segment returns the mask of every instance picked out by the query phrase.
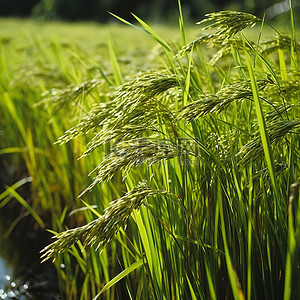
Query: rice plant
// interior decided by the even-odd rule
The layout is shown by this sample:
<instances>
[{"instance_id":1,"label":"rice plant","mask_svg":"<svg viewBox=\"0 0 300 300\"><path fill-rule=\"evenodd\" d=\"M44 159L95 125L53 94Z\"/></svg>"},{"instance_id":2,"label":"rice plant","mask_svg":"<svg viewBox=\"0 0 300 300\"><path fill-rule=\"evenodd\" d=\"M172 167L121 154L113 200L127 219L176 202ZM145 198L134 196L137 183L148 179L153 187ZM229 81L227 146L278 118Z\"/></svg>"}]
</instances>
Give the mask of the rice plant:
<instances>
[{"instance_id":1,"label":"rice plant","mask_svg":"<svg viewBox=\"0 0 300 300\"><path fill-rule=\"evenodd\" d=\"M185 31L182 13L178 14L183 45L175 47L165 40L146 23L135 16L138 26L118 18L125 23L142 29L161 46L160 58L161 64L135 74L124 75L113 46L113 37L109 37L109 54L112 70L108 75L102 70L92 78L80 80L75 84L70 82L71 75L61 74L66 84L45 91L37 106L55 110L62 118L79 104L82 109L72 119L73 126L59 128L56 117L51 122L56 127L58 150L72 152L63 156L67 160L76 154L70 150L76 146L79 160L74 163L74 172L78 167L81 191L76 190L85 206L75 208L72 214L77 214L78 210L84 211L83 225L69 229L64 223L65 213L53 229L54 241L42 250L42 260L54 260L66 287L67 299L93 299L225 299L298 299L300 294L297 283L300 279L299 268L299 136L300 130L298 48L292 21L292 36L285 36L274 30L275 39L251 41L244 30L260 24L260 29L253 29L261 37L267 25L265 21L247 13L224 11L209 14L199 24L204 34L185 44ZM82 288L75 291L71 288L73 279L82 282ZM72 268L75 264L75 274L84 274L82 278L72 279ZM24 139L29 137L19 124ZM65 270L60 269L61 264L66 266Z\"/></svg>"},{"instance_id":2,"label":"rice plant","mask_svg":"<svg viewBox=\"0 0 300 300\"><path fill-rule=\"evenodd\" d=\"M58 235L55 242L43 250L45 259L54 258L56 253L66 250L82 236L85 245L91 244L104 245L126 220L131 229L126 237L137 251L145 255L144 262L139 269L141 280L133 293L137 298L175 299L224 298L251 299L291 297L295 299L299 293L293 283L299 278L296 233L299 228L297 221L293 223L286 218L292 183L297 182L299 176L297 143L300 121L297 117L299 96L298 81L298 71L285 64L287 76L283 76L275 58L270 56L271 50L265 51L263 47L247 40L241 32L246 28L263 21L249 14L229 11L209 14L200 24L211 22L204 30L215 30L182 47L170 62L172 51L165 41L152 32L146 23L136 19L165 48L166 64L160 72L154 71L141 74L119 86L108 104L101 104L58 140L63 143L89 131L94 134L83 155L86 160L90 153L108 143L110 151L91 174L96 173L92 183L85 191L93 189L96 185L110 180L121 171L123 180L130 191L109 205L100 218L80 228L72 229ZM203 61L202 52L196 49L199 45L224 49L212 63L208 57L207 65L216 93L207 93L202 78L205 74L198 62ZM136 199L132 194L138 187L141 198L150 189L137 183L140 179L147 180L152 187L149 191L167 190L173 197L161 197L135 205L128 204L119 206L118 202L128 198ZM276 47L293 59L297 60L297 52L291 54L289 44L296 45L294 40L284 37L283 48ZM226 59L231 56L231 66L224 72L218 67L226 52ZM98 226L109 214L109 222L99 231ZM288 215L296 214L298 205L294 204ZM109 213L117 204L121 212L117 214ZM285 269L296 277L285 277ZM123 257L128 249L122 248Z\"/></svg>"}]
</instances>

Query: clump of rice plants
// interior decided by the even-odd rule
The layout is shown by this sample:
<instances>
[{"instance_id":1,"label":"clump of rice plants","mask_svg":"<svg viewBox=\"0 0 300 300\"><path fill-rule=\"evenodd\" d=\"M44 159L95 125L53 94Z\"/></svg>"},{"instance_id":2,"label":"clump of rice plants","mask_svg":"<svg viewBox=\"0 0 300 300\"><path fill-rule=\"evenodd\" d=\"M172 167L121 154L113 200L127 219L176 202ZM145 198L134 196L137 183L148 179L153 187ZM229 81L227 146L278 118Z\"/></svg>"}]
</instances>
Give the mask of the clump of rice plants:
<instances>
[{"instance_id":1,"label":"clump of rice plants","mask_svg":"<svg viewBox=\"0 0 300 300\"><path fill-rule=\"evenodd\" d=\"M103 216L87 225L58 234L56 241L44 249L43 258L55 258L56 253L64 251L82 237L85 244L105 245L117 230L128 222L131 229L127 236L137 253L144 253L143 264L138 266L142 279L131 293L140 297L154 298L236 298L296 298L299 292L294 284L299 278L299 250L297 246L297 233L299 226L297 215L299 197L295 193L299 176L297 141L299 134L300 119L296 117L299 110L299 75L297 67L297 43L292 39L272 51L265 48L268 42L257 45L248 41L240 31L262 20L248 14L232 12L221 12L209 15L199 24L210 21L214 23L205 29L218 29L215 33L204 36L185 46L175 56L168 47L164 47L168 65L161 70L137 76L117 88L109 104L101 104L78 124L59 139L60 143L67 142L80 134L95 133L82 156L87 156L92 152L108 143L110 151L95 169L97 173L89 190L97 184L110 180L119 170L123 171L123 180L130 191L109 205ZM226 48L226 60L231 55L230 65L225 71L220 67L223 53L218 50L218 60L205 62L202 52L195 47L206 46ZM152 198L131 206L137 194L140 200L146 195L161 194L167 191L171 196ZM206 75L210 75L212 90L208 92L202 79ZM145 23L138 19L147 32L157 38ZM108 222L99 232L97 223L102 224L102 219ZM289 57L290 63L283 66L282 56ZM121 251L125 258L130 250L125 246ZM110 212L116 205L121 211L115 214ZM127 270L134 270L133 265L128 259ZM137 183L142 179L150 182L146 186ZM160 40L160 45L166 45L166 41ZM252 57L247 53L250 45Z\"/></svg>"},{"instance_id":2,"label":"clump of rice plants","mask_svg":"<svg viewBox=\"0 0 300 300\"><path fill-rule=\"evenodd\" d=\"M108 282L94 300L127 274L134 270L139 281L128 287L128 295L137 299L297 299L300 295L297 283L300 279L299 266L299 232L300 228L299 209L299 135L300 131L298 47L295 36L278 35L269 41L252 42L243 34L244 29L261 23L260 36L266 25L264 21L250 14L230 11L209 14L199 24L211 23L202 30L209 32L175 51L143 21L136 17L143 29L161 45L165 53L165 63L158 69L134 76L117 87L109 102L99 104L75 126L57 140L62 144L88 133L90 138L82 159L88 160L90 153L102 149L106 154L91 174L93 181L84 192L90 191L98 184L104 186L115 176L124 183L129 192L107 205L103 215L86 225L56 234L54 242L43 250L43 259L53 259L60 253L81 240L84 247L90 245L105 246L121 227L128 227L120 242L124 271ZM205 51L206 46L216 51ZM184 25L180 32L184 37ZM182 14L179 23L183 25Z\"/></svg>"},{"instance_id":3,"label":"clump of rice plants","mask_svg":"<svg viewBox=\"0 0 300 300\"><path fill-rule=\"evenodd\" d=\"M175 48L157 34L148 24L136 17L141 28L158 43L162 50L161 65L135 75L123 76L113 46L109 47L113 72L107 74L100 70L101 77L90 78L75 85L68 83L44 93L39 105L65 113L63 106L78 103L86 110L86 114L74 118L75 124L59 136L56 142L65 148L79 140L77 164L86 172L88 168L92 179L84 178L86 184L79 197L83 199L86 224L64 231L55 229L54 242L42 250L42 260L52 259L64 264L70 269L72 258L76 260L76 272L85 274L81 290L76 294L69 293L68 297L115 299L125 297L137 299L296 299L300 297L300 291L297 284L300 279L299 234L300 227L299 182L300 178L299 149L300 120L299 116L300 74L298 66L299 45L296 41L291 8L291 36L283 35L276 31L271 39L263 40L265 21L247 13L228 11L208 14L198 25L210 24L202 29L204 33L193 41ZM244 29L261 24L258 41L250 41ZM180 34L185 41L184 20L179 9ZM58 267L67 287L71 285L71 277ZM118 283L121 279L126 284L124 294L118 295ZM108 272L112 265L115 274Z\"/></svg>"}]
</instances>

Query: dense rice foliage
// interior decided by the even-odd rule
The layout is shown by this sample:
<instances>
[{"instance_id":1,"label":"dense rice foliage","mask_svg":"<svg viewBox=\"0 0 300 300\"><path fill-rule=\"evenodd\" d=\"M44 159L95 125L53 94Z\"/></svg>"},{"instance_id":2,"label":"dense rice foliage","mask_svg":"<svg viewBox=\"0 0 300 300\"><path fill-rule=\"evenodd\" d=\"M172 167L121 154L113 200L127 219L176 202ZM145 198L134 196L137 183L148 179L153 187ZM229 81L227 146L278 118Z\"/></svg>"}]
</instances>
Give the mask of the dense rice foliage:
<instances>
[{"instance_id":1,"label":"dense rice foliage","mask_svg":"<svg viewBox=\"0 0 300 300\"><path fill-rule=\"evenodd\" d=\"M23 48L15 44L13 37L1 36L0 60L1 132L1 154L4 167L21 178L22 173L11 170L10 165L24 166L30 180L33 197L28 209L41 227L46 227L47 213L51 215L52 224L47 224L56 234L55 241L42 251L43 260L52 259L56 265L65 299L208 299L296 299L300 297L300 251L300 200L299 127L300 72L298 66L300 44L296 42L293 21L290 36L268 29L265 37L265 22L249 14L225 11L209 14L199 25L203 30L196 39L188 44L182 14L179 18L181 42L165 40L136 16L138 26L148 33L133 49L122 45L123 37L108 33L107 56L102 56L106 41L95 41L94 46L82 47L80 41L48 41L47 45L37 37L30 37L29 45ZM16 185L2 194L0 206L4 206L12 196L17 196ZM261 24L250 36L258 37L252 42L244 29Z\"/></svg>"}]
</instances>

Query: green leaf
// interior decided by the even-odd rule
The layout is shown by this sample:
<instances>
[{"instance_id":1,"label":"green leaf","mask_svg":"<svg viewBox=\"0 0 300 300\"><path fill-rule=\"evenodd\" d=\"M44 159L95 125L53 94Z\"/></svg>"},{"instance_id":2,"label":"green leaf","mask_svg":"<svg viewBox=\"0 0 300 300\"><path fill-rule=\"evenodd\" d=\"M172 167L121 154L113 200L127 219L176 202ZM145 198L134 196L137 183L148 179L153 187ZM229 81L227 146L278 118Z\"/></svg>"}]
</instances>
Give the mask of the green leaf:
<instances>
[{"instance_id":1,"label":"green leaf","mask_svg":"<svg viewBox=\"0 0 300 300\"><path fill-rule=\"evenodd\" d=\"M248 68L251 84L256 111L257 120L259 125L259 129L266 162L268 167L271 180L275 193L277 189L275 180L274 161L269 138L266 128L266 124L263 111L261 98L260 98L256 79L254 71L249 55L247 51L245 51L245 57Z\"/></svg>"},{"instance_id":2,"label":"green leaf","mask_svg":"<svg viewBox=\"0 0 300 300\"><path fill-rule=\"evenodd\" d=\"M12 187L7 187L7 192L11 194L12 196L16 198L16 199L32 216L37 222L40 226L41 228L45 228L45 225L43 221L40 217L28 203L24 198L19 195Z\"/></svg>"},{"instance_id":3,"label":"green leaf","mask_svg":"<svg viewBox=\"0 0 300 300\"><path fill-rule=\"evenodd\" d=\"M152 29L149 25L136 16L137 15L132 14L136 19L143 27L147 33L151 35L157 42L163 46L163 48L169 52L172 52L172 50L168 44Z\"/></svg>"},{"instance_id":4,"label":"green leaf","mask_svg":"<svg viewBox=\"0 0 300 300\"><path fill-rule=\"evenodd\" d=\"M114 285L119 281L125 277L130 273L142 265L144 264L143 259L140 259L128 267L123 271L116 276L107 283L102 289L93 299L94 300L98 299L99 296L104 292L110 288Z\"/></svg>"}]
</instances>

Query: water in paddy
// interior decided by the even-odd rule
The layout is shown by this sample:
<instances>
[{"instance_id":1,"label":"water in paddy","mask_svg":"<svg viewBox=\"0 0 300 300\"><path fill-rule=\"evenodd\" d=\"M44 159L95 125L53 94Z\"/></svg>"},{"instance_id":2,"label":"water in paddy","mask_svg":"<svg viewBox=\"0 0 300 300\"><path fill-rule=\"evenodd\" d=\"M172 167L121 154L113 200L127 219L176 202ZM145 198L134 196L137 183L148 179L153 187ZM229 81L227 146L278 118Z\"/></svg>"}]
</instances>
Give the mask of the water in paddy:
<instances>
[{"instance_id":1,"label":"water in paddy","mask_svg":"<svg viewBox=\"0 0 300 300\"><path fill-rule=\"evenodd\" d=\"M27 292L28 286L24 283L20 285L19 280L14 280L14 265L16 261L16 256L18 253L17 249L13 250L12 245L10 239L5 237L5 233L2 227L2 224L0 224L0 284L0 299L18 299L22 300L29 299L27 296Z\"/></svg>"},{"instance_id":2,"label":"water in paddy","mask_svg":"<svg viewBox=\"0 0 300 300\"><path fill-rule=\"evenodd\" d=\"M12 268L2 255L1 257L0 255L0 299L6 299L8 296L8 288L11 282L10 282L12 274ZM2 246L2 241L0 241L1 243Z\"/></svg>"},{"instance_id":3,"label":"water in paddy","mask_svg":"<svg viewBox=\"0 0 300 300\"><path fill-rule=\"evenodd\" d=\"M7 218L8 214L0 213L0 300L4 299L7 300L13 299L18 300L57 300L61 299L57 279L56 270L51 262L41 264L40 255L39 251L48 243L48 236L45 237L45 231L33 230L34 223L30 215L25 213L23 217L10 233L9 235L6 234L9 227L14 220Z\"/></svg>"},{"instance_id":4,"label":"water in paddy","mask_svg":"<svg viewBox=\"0 0 300 300\"><path fill-rule=\"evenodd\" d=\"M41 264L40 252L50 241L51 236L46 230L42 230L28 212L20 205L16 199L11 198L9 202L0 209L0 300L4 299L8 300L12 299L17 300L57 300L61 299L61 293L58 287L57 271L52 263L48 262ZM0 158L0 195L4 190L5 185L13 184L15 181L9 182L8 178L16 178L13 168L9 173L2 163ZM17 191L26 199L31 197L29 185L25 185Z\"/></svg>"}]
</instances>

